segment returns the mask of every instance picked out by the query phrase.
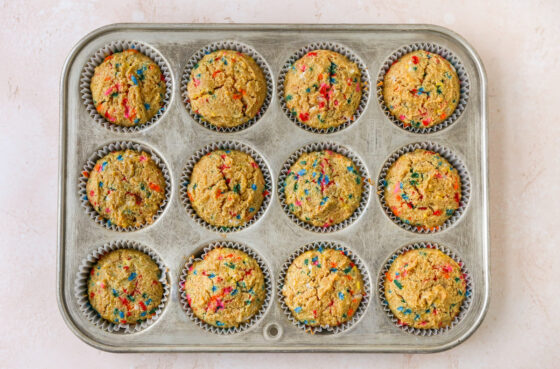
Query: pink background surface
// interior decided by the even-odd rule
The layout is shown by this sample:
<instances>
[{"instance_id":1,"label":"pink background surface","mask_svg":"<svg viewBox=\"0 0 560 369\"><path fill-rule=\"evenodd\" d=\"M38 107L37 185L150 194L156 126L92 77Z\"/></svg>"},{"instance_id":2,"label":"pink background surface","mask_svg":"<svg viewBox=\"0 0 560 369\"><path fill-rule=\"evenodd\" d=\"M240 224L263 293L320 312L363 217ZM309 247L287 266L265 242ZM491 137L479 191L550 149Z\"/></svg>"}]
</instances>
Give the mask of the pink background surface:
<instances>
[{"instance_id":1,"label":"pink background surface","mask_svg":"<svg viewBox=\"0 0 560 369\"><path fill-rule=\"evenodd\" d=\"M366 367L496 368L557 367L560 359L558 307L560 303L557 272L560 267L560 238L558 229L560 184L560 126L558 114L560 72L560 2L556 0L526 1L409 1L395 0L379 4L369 1L272 1L268 4L254 1L178 1L11 1L0 1L0 42L3 52L0 74L0 218L1 230L0 283L0 368L46 367L193 368L321 367L344 368ZM492 291L490 308L484 323L471 338L451 351L429 355L371 354L110 354L91 348L74 336L65 325L57 308L55 290L59 80L63 63L71 48L82 36L98 27L116 22L395 23L430 23L445 26L464 36L479 53L485 65L489 83L489 138L491 221Z\"/></svg>"}]
</instances>

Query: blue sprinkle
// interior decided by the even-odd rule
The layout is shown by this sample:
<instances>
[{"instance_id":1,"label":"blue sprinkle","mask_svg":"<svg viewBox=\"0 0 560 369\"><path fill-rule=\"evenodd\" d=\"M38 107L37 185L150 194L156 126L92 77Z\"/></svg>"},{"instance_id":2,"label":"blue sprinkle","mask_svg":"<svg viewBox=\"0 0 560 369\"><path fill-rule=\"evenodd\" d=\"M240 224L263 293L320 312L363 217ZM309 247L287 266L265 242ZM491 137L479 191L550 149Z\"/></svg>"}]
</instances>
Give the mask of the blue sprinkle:
<instances>
[{"instance_id":1,"label":"blue sprinkle","mask_svg":"<svg viewBox=\"0 0 560 369\"><path fill-rule=\"evenodd\" d=\"M114 289L112 289L112 292L113 296L118 297L119 295L119 293Z\"/></svg>"},{"instance_id":2,"label":"blue sprinkle","mask_svg":"<svg viewBox=\"0 0 560 369\"><path fill-rule=\"evenodd\" d=\"M321 253L325 250L324 249L323 246L320 246L317 251Z\"/></svg>"},{"instance_id":3,"label":"blue sprinkle","mask_svg":"<svg viewBox=\"0 0 560 369\"><path fill-rule=\"evenodd\" d=\"M313 178L315 178L317 174L317 172L313 172L312 175Z\"/></svg>"},{"instance_id":4,"label":"blue sprinkle","mask_svg":"<svg viewBox=\"0 0 560 369\"><path fill-rule=\"evenodd\" d=\"M404 307L402 306L400 306L397 308L397 312L398 311L402 312L404 309Z\"/></svg>"},{"instance_id":5,"label":"blue sprinkle","mask_svg":"<svg viewBox=\"0 0 560 369\"><path fill-rule=\"evenodd\" d=\"M215 292L217 290L217 286L213 285L212 288L212 292Z\"/></svg>"},{"instance_id":6,"label":"blue sprinkle","mask_svg":"<svg viewBox=\"0 0 560 369\"><path fill-rule=\"evenodd\" d=\"M306 174L306 170L304 169L303 169L299 171L298 174L300 176L302 176Z\"/></svg>"},{"instance_id":7,"label":"blue sprinkle","mask_svg":"<svg viewBox=\"0 0 560 369\"><path fill-rule=\"evenodd\" d=\"M303 310L302 309L301 307L297 307L293 310L297 313L299 313Z\"/></svg>"},{"instance_id":8,"label":"blue sprinkle","mask_svg":"<svg viewBox=\"0 0 560 369\"><path fill-rule=\"evenodd\" d=\"M103 188L104 184L104 183L100 181L99 183L99 187L102 188Z\"/></svg>"},{"instance_id":9,"label":"blue sprinkle","mask_svg":"<svg viewBox=\"0 0 560 369\"><path fill-rule=\"evenodd\" d=\"M404 200L409 200L409 199L408 195L407 195L403 193L401 196Z\"/></svg>"},{"instance_id":10,"label":"blue sprinkle","mask_svg":"<svg viewBox=\"0 0 560 369\"><path fill-rule=\"evenodd\" d=\"M139 123L140 121L139 117L138 119L137 117L134 121L135 124Z\"/></svg>"},{"instance_id":11,"label":"blue sprinkle","mask_svg":"<svg viewBox=\"0 0 560 369\"><path fill-rule=\"evenodd\" d=\"M146 316L146 312L144 311L145 312L141 312L140 316L142 317Z\"/></svg>"},{"instance_id":12,"label":"blue sprinkle","mask_svg":"<svg viewBox=\"0 0 560 369\"><path fill-rule=\"evenodd\" d=\"M233 289L231 293L229 293L233 296L234 296L238 293L238 289Z\"/></svg>"},{"instance_id":13,"label":"blue sprinkle","mask_svg":"<svg viewBox=\"0 0 560 369\"><path fill-rule=\"evenodd\" d=\"M467 290L465 294L466 297L469 297L471 295L471 291L469 290Z\"/></svg>"},{"instance_id":14,"label":"blue sprinkle","mask_svg":"<svg viewBox=\"0 0 560 369\"><path fill-rule=\"evenodd\" d=\"M211 274L207 276L211 279L215 277L215 275L216 274L212 273Z\"/></svg>"},{"instance_id":15,"label":"blue sprinkle","mask_svg":"<svg viewBox=\"0 0 560 369\"><path fill-rule=\"evenodd\" d=\"M150 305L152 301L151 297L150 299L146 300L145 304L146 302L146 305Z\"/></svg>"},{"instance_id":16,"label":"blue sprinkle","mask_svg":"<svg viewBox=\"0 0 560 369\"><path fill-rule=\"evenodd\" d=\"M135 85L138 85L138 82L135 76L131 75L131 79Z\"/></svg>"},{"instance_id":17,"label":"blue sprinkle","mask_svg":"<svg viewBox=\"0 0 560 369\"><path fill-rule=\"evenodd\" d=\"M236 217L237 219L241 219L241 215L239 213Z\"/></svg>"},{"instance_id":18,"label":"blue sprinkle","mask_svg":"<svg viewBox=\"0 0 560 369\"><path fill-rule=\"evenodd\" d=\"M216 321L216 325L220 327L223 327L225 324L219 321Z\"/></svg>"},{"instance_id":19,"label":"blue sprinkle","mask_svg":"<svg viewBox=\"0 0 560 369\"><path fill-rule=\"evenodd\" d=\"M304 189L304 193L307 195L309 195L309 191L306 189Z\"/></svg>"},{"instance_id":20,"label":"blue sprinkle","mask_svg":"<svg viewBox=\"0 0 560 369\"><path fill-rule=\"evenodd\" d=\"M257 189L257 188L256 184L252 184L251 187L252 189L256 191Z\"/></svg>"},{"instance_id":21,"label":"blue sprinkle","mask_svg":"<svg viewBox=\"0 0 560 369\"><path fill-rule=\"evenodd\" d=\"M329 184L330 180L328 175L325 175L324 180L325 178L325 184Z\"/></svg>"},{"instance_id":22,"label":"blue sprinkle","mask_svg":"<svg viewBox=\"0 0 560 369\"><path fill-rule=\"evenodd\" d=\"M318 259L318 257L316 256L311 259L313 261L311 262L316 262Z\"/></svg>"},{"instance_id":23,"label":"blue sprinkle","mask_svg":"<svg viewBox=\"0 0 560 369\"><path fill-rule=\"evenodd\" d=\"M331 272L335 273L336 272L339 270L336 268L331 268L330 271Z\"/></svg>"},{"instance_id":24,"label":"blue sprinkle","mask_svg":"<svg viewBox=\"0 0 560 369\"><path fill-rule=\"evenodd\" d=\"M406 315L411 314L412 310L411 312L411 308L410 310L409 308L405 310L404 313Z\"/></svg>"},{"instance_id":25,"label":"blue sprinkle","mask_svg":"<svg viewBox=\"0 0 560 369\"><path fill-rule=\"evenodd\" d=\"M344 294L342 292L338 292L338 296L340 300L343 300L344 298Z\"/></svg>"},{"instance_id":26,"label":"blue sprinkle","mask_svg":"<svg viewBox=\"0 0 560 369\"><path fill-rule=\"evenodd\" d=\"M128 278L129 281L131 281L135 279L137 275L135 272L132 272L130 276Z\"/></svg>"},{"instance_id":27,"label":"blue sprinkle","mask_svg":"<svg viewBox=\"0 0 560 369\"><path fill-rule=\"evenodd\" d=\"M104 171L107 165L107 164L106 160L105 162L103 162L101 170Z\"/></svg>"},{"instance_id":28,"label":"blue sprinkle","mask_svg":"<svg viewBox=\"0 0 560 369\"><path fill-rule=\"evenodd\" d=\"M123 161L123 159L122 155L118 155L117 158L117 160L122 161Z\"/></svg>"},{"instance_id":29,"label":"blue sprinkle","mask_svg":"<svg viewBox=\"0 0 560 369\"><path fill-rule=\"evenodd\" d=\"M354 169L353 166L348 166L347 169L349 172L353 172Z\"/></svg>"},{"instance_id":30,"label":"blue sprinkle","mask_svg":"<svg viewBox=\"0 0 560 369\"><path fill-rule=\"evenodd\" d=\"M404 183L400 182L400 189L403 189L403 184Z\"/></svg>"},{"instance_id":31,"label":"blue sprinkle","mask_svg":"<svg viewBox=\"0 0 560 369\"><path fill-rule=\"evenodd\" d=\"M82 199L85 201L87 201L88 200L87 195L85 197L84 195Z\"/></svg>"},{"instance_id":32,"label":"blue sprinkle","mask_svg":"<svg viewBox=\"0 0 560 369\"><path fill-rule=\"evenodd\" d=\"M120 311L119 314L122 320L123 318L124 320L125 315L124 317L124 312L122 311Z\"/></svg>"},{"instance_id":33,"label":"blue sprinkle","mask_svg":"<svg viewBox=\"0 0 560 369\"><path fill-rule=\"evenodd\" d=\"M254 212L255 209L251 207L250 209L249 207L249 212Z\"/></svg>"},{"instance_id":34,"label":"blue sprinkle","mask_svg":"<svg viewBox=\"0 0 560 369\"><path fill-rule=\"evenodd\" d=\"M144 106L146 110L149 110L150 108L150 104L146 103L144 103Z\"/></svg>"}]
</instances>

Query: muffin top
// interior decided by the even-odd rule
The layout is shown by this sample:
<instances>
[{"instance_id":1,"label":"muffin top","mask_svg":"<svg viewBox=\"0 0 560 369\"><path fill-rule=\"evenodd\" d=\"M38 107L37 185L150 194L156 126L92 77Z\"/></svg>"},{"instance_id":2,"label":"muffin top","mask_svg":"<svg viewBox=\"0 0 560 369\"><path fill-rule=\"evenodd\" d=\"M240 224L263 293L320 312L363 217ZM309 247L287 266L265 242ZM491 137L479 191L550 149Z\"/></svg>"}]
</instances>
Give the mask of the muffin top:
<instances>
[{"instance_id":1,"label":"muffin top","mask_svg":"<svg viewBox=\"0 0 560 369\"><path fill-rule=\"evenodd\" d=\"M466 294L466 283L461 268L453 259L437 249L424 248L408 251L396 258L386 274L385 285L385 297L393 314L398 318L400 322L412 327L422 329L436 329L449 326L459 313Z\"/></svg>"},{"instance_id":2,"label":"muffin top","mask_svg":"<svg viewBox=\"0 0 560 369\"><path fill-rule=\"evenodd\" d=\"M153 60L134 49L129 49L122 52L118 52L106 57L102 63L96 67L90 85L94 105L99 113L112 123L128 127L146 123L163 107L166 90L165 79L159 67Z\"/></svg>"},{"instance_id":3,"label":"muffin top","mask_svg":"<svg viewBox=\"0 0 560 369\"><path fill-rule=\"evenodd\" d=\"M112 152L97 161L94 167L88 174L89 178L86 185L87 197L90 203L99 215L111 223L124 228L131 227L138 227L152 223L165 198L166 182L161 170L148 153L128 149Z\"/></svg>"},{"instance_id":4,"label":"muffin top","mask_svg":"<svg viewBox=\"0 0 560 369\"><path fill-rule=\"evenodd\" d=\"M355 313L364 295L363 280L360 271L350 259L345 251L326 248L321 248L305 252L295 259L288 269L282 290L286 304L296 319L306 325L311 326L337 326L350 320Z\"/></svg>"},{"instance_id":5,"label":"muffin top","mask_svg":"<svg viewBox=\"0 0 560 369\"><path fill-rule=\"evenodd\" d=\"M205 120L218 127L234 127L245 123L257 115L262 106L267 94L267 89L264 74L256 62L248 55L232 50L219 50L204 56L193 68L187 87L187 91L191 106L193 111Z\"/></svg>"},{"instance_id":6,"label":"muffin top","mask_svg":"<svg viewBox=\"0 0 560 369\"><path fill-rule=\"evenodd\" d=\"M220 227L235 227L243 225L253 218L260 208L266 194L264 177L258 165L251 156L243 152L235 150L216 150L204 156L195 164L187 189L187 194L193 208L199 216L209 224Z\"/></svg>"},{"instance_id":7,"label":"muffin top","mask_svg":"<svg viewBox=\"0 0 560 369\"><path fill-rule=\"evenodd\" d=\"M147 319L153 316L161 302L163 294L163 287L160 281L161 271L151 257L142 252L131 249L119 249L106 254L92 267L88 283L88 293L90 305L105 319L116 324L133 324Z\"/></svg>"},{"instance_id":8,"label":"muffin top","mask_svg":"<svg viewBox=\"0 0 560 369\"><path fill-rule=\"evenodd\" d=\"M266 290L263 272L256 261L244 252L236 249L219 247L213 249L204 256L203 260L194 262L189 269L184 286L187 301L196 316L203 321L214 326L224 328L237 327L241 324L250 320L260 309L265 300Z\"/></svg>"},{"instance_id":9,"label":"muffin top","mask_svg":"<svg viewBox=\"0 0 560 369\"><path fill-rule=\"evenodd\" d=\"M461 179L456 169L445 159L437 153L422 149L418 149L412 152L406 153L399 157L388 170L385 179L385 201L395 216L405 223L414 226L426 229L433 229L444 224L459 207L461 198Z\"/></svg>"},{"instance_id":10,"label":"muffin top","mask_svg":"<svg viewBox=\"0 0 560 369\"><path fill-rule=\"evenodd\" d=\"M344 56L336 52L328 50L315 50L308 53L293 64L286 74L284 85L284 97L287 107L299 122L313 128L324 129L335 127L354 119L354 115L359 105L362 93L361 84L361 72L357 65Z\"/></svg>"},{"instance_id":11,"label":"muffin top","mask_svg":"<svg viewBox=\"0 0 560 369\"><path fill-rule=\"evenodd\" d=\"M392 114L403 123L405 127L410 126L424 128L428 128L439 124L452 114L457 106L460 99L460 92L459 79L453 66L442 56L423 50L418 50L405 55L392 65L385 75L383 85L383 94L386 105Z\"/></svg>"},{"instance_id":12,"label":"muffin top","mask_svg":"<svg viewBox=\"0 0 560 369\"><path fill-rule=\"evenodd\" d=\"M328 150L302 154L291 168L283 184L283 189L285 196L285 201L291 213L304 222L314 226L326 227L340 223L349 218L359 206L363 188L362 175L352 161L344 155Z\"/></svg>"}]
</instances>

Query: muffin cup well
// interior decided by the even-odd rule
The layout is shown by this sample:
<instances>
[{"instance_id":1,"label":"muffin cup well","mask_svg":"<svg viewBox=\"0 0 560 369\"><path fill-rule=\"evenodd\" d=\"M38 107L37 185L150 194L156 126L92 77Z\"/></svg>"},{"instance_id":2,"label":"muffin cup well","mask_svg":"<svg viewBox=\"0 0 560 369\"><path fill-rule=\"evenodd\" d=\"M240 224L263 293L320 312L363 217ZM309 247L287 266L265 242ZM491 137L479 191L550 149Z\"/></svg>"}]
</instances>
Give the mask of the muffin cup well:
<instances>
[{"instance_id":1,"label":"muffin cup well","mask_svg":"<svg viewBox=\"0 0 560 369\"><path fill-rule=\"evenodd\" d=\"M277 283L278 287L277 292L277 297L281 308L291 322L297 327L308 333L315 334L337 334L346 331L355 325L364 314L368 306L371 294L371 285L369 275L363 261L353 252L349 249L335 242L327 241L316 241L301 247L293 253L283 265ZM308 251L319 249L320 248L325 248L344 251L347 257L356 265L360 272L364 283L364 293L361 301L353 317L348 321L340 325L332 327L328 325L326 326L319 326L313 327L296 320L286 303L282 291L287 273L289 268L297 257Z\"/></svg>"},{"instance_id":2,"label":"muffin cup well","mask_svg":"<svg viewBox=\"0 0 560 369\"><path fill-rule=\"evenodd\" d=\"M269 308L272 297L273 285L271 274L269 269L262 257L246 245L232 241L215 241L204 246L202 253L197 257L191 256L181 271L179 282L180 304L187 315L196 325L205 330L212 333L222 335L229 335L239 333L246 331L255 325L264 315ZM258 312L249 320L236 327L222 328L211 325L198 318L194 313L189 304L186 295L184 287L187 278L188 272L194 262L201 261L209 252L216 248L230 248L243 251L257 262L263 274L266 291L266 295L262 305Z\"/></svg>"},{"instance_id":3,"label":"muffin cup well","mask_svg":"<svg viewBox=\"0 0 560 369\"><path fill-rule=\"evenodd\" d=\"M231 40L226 40L212 43L204 47L191 56L186 65L181 78L181 82L180 86L182 99L191 117L199 124L212 131L229 133L241 131L250 127L260 120L270 105L274 91L272 74L270 69L264 58L253 48L240 42ZM204 56L219 50L234 50L245 54L251 57L255 61L262 71L266 81L267 91L265 99L261 107L255 117L240 125L233 127L219 127L207 121L200 115L194 112L191 106L187 88L193 68Z\"/></svg>"},{"instance_id":4,"label":"muffin cup well","mask_svg":"<svg viewBox=\"0 0 560 369\"><path fill-rule=\"evenodd\" d=\"M160 156L152 149L146 145L129 141L118 141L104 146L98 149L91 155L83 166L81 175L79 176L78 193L82 206L90 217L98 224L108 229L121 232L126 232L135 231L146 227L154 223L163 213L170 200L171 194L171 176L166 164ZM132 226L124 228L113 224L104 218L96 211L87 198L87 185L89 174L94 167L97 161L112 152L127 149L138 151L144 151L150 154L154 162L160 169L165 180L166 186L165 193L165 197L158 211L154 216L151 224L145 224L141 226Z\"/></svg>"},{"instance_id":5,"label":"muffin cup well","mask_svg":"<svg viewBox=\"0 0 560 369\"><path fill-rule=\"evenodd\" d=\"M86 317L89 321L99 328L107 332L114 333L133 333L138 332L152 325L162 313L169 297L170 289L168 270L159 256L150 248L135 241L118 240L110 242L100 247L88 255L81 263L78 270L75 281L74 295L77 300L80 310ZM161 272L161 276L159 280L162 284L163 288L163 296L154 316L141 322L134 324L116 324L101 317L97 311L91 306L88 296L88 283L91 269L105 254L120 249L133 249L147 254L158 266Z\"/></svg>"},{"instance_id":6,"label":"muffin cup well","mask_svg":"<svg viewBox=\"0 0 560 369\"><path fill-rule=\"evenodd\" d=\"M188 213L199 225L214 232L227 233L239 231L248 227L256 222L264 215L270 204L273 186L272 176L268 166L261 155L255 150L249 146L240 142L234 141L222 141L209 144L196 152L188 161L184 169L180 178L180 198ZM258 165L263 175L265 183L265 191L263 201L259 209L253 218L243 225L231 227L215 226L207 222L197 214L190 201L187 190L194 167L202 157L216 150L235 150L240 151L250 156Z\"/></svg>"},{"instance_id":7,"label":"muffin cup well","mask_svg":"<svg viewBox=\"0 0 560 369\"><path fill-rule=\"evenodd\" d=\"M283 209L290 219L299 226L310 231L320 233L327 233L339 231L345 228L357 220L364 211L368 203L370 191L370 185L368 180L369 176L366 168L361 159L350 150L343 146L330 142L309 143L292 154L283 165L279 175L277 188L280 202ZM327 150L343 155L353 161L353 162L359 170L361 174L363 182L363 188L359 205L355 210L350 217L339 223L326 227L314 226L301 220L290 211L286 201L284 190L284 183L292 167L303 153Z\"/></svg>"},{"instance_id":8,"label":"muffin cup well","mask_svg":"<svg viewBox=\"0 0 560 369\"><path fill-rule=\"evenodd\" d=\"M82 98L87 110L92 118L100 125L114 132L125 133L137 132L147 128L155 124L163 115L168 108L173 88L173 83L171 69L161 54L152 47L140 41L132 41L121 40L111 42L95 52L91 57L84 67L81 73L79 87ZM133 49L137 50L154 61L159 67L165 79L166 86L166 90L163 107L146 123L128 127L123 126L110 122L98 113L94 104L90 87L91 81L96 67L102 63L107 56L128 49Z\"/></svg>"},{"instance_id":9,"label":"muffin cup well","mask_svg":"<svg viewBox=\"0 0 560 369\"><path fill-rule=\"evenodd\" d=\"M470 85L468 76L465 68L459 58L455 56L452 52L442 46L434 43L422 42L417 42L400 48L391 54L383 64L377 79L377 96L379 104L385 114L393 124L401 128L410 132L426 134L437 132L447 127L456 122L463 112L467 104L470 92ZM391 66L403 56L411 52L420 50L424 50L441 56L451 63L456 72L459 79L460 89L460 99L453 114L440 123L431 127L425 128L421 127L405 126L403 122L396 117L392 115L384 100L383 91L384 78Z\"/></svg>"},{"instance_id":10,"label":"muffin cup well","mask_svg":"<svg viewBox=\"0 0 560 369\"><path fill-rule=\"evenodd\" d=\"M381 306L387 315L390 321L405 332L421 336L431 336L447 332L459 323L466 315L472 300L472 293L473 287L471 278L468 270L457 254L449 248L432 242L419 242L400 247L386 261L378 277L378 295ZM449 326L436 329L424 329L414 328L401 322L392 312L385 297L385 283L386 275L395 259L408 251L423 248L431 248L439 250L454 260L461 268L466 284L466 293L459 313Z\"/></svg>"},{"instance_id":11,"label":"muffin cup well","mask_svg":"<svg viewBox=\"0 0 560 369\"><path fill-rule=\"evenodd\" d=\"M370 90L369 75L366 65L358 56L347 47L337 43L331 42L314 42L300 49L288 59L279 72L277 91L281 108L285 114L294 124L307 131L315 133L332 133L337 132L346 128L359 119L359 118L365 110L369 99ZM296 117L292 115L286 104L284 96L284 86L286 74L294 63L312 50L328 50L336 52L344 56L357 65L361 73L361 85L362 93L360 102L351 120L348 121L338 126L322 129L311 127L299 121Z\"/></svg>"},{"instance_id":12,"label":"muffin cup well","mask_svg":"<svg viewBox=\"0 0 560 369\"><path fill-rule=\"evenodd\" d=\"M380 172L377 184L377 190L381 206L384 210L385 214L396 224L407 231L418 233L434 233L445 230L457 222L465 211L468 205L470 198L471 188L470 177L464 164L451 150L439 144L431 142L420 142L407 145L399 149L389 156L385 162ZM445 221L443 225L430 229L414 226L406 223L394 214L386 203L385 198L386 175L390 168L400 156L414 151L417 149L423 149L435 152L447 160L457 171L461 180L461 200L459 206L450 218Z\"/></svg>"}]
</instances>

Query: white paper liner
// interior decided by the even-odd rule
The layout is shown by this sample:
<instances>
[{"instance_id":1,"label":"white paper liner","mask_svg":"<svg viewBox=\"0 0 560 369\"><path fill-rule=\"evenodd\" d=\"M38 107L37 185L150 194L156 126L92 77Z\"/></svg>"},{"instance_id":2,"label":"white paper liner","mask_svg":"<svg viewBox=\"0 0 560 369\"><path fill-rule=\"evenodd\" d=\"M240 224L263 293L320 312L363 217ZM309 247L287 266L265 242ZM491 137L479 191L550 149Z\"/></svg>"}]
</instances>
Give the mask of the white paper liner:
<instances>
[{"instance_id":1,"label":"white paper liner","mask_svg":"<svg viewBox=\"0 0 560 369\"><path fill-rule=\"evenodd\" d=\"M434 233L442 231L448 228L457 222L465 211L470 200L471 188L470 177L465 166L458 156L453 153L453 151L439 144L432 142L419 142L404 146L390 155L383 165L377 184L377 190L380 202L385 213L395 224L408 231L416 233ZM445 221L443 225L429 229L408 224L394 214L385 201L385 178L389 169L398 158L404 154L415 151L417 149L423 149L437 153L449 162L457 171L461 180L461 198L459 206L452 216Z\"/></svg>"},{"instance_id":2,"label":"white paper liner","mask_svg":"<svg viewBox=\"0 0 560 369\"><path fill-rule=\"evenodd\" d=\"M390 121L399 127L410 132L427 134L439 131L447 127L456 122L463 112L467 104L470 92L470 84L466 70L459 58L454 55L451 51L437 44L425 42L419 42L401 47L389 56L382 66L376 82L377 90L377 97L381 108ZM453 113L442 122L436 125L429 127L413 127L412 125L405 127L404 123L394 116L391 113L385 102L383 95L383 86L385 74L396 61L406 54L419 50L424 50L441 56L450 62L457 73L459 79L460 91L460 99Z\"/></svg>"},{"instance_id":3,"label":"white paper liner","mask_svg":"<svg viewBox=\"0 0 560 369\"><path fill-rule=\"evenodd\" d=\"M255 150L249 146L240 142L229 140L208 144L196 152L188 161L184 169L180 178L180 198L188 213L199 225L215 232L226 233L239 231L250 226L259 220L264 214L269 206L273 192L273 183L271 173L268 166L261 155ZM200 159L207 154L217 150L235 150L240 151L252 157L254 161L258 164L263 176L265 184L265 191L269 192L264 196L262 204L254 216L247 222L241 226L225 227L212 225L200 217L192 206L187 191L193 169Z\"/></svg>"},{"instance_id":4,"label":"white paper liner","mask_svg":"<svg viewBox=\"0 0 560 369\"><path fill-rule=\"evenodd\" d=\"M290 219L299 226L310 231L320 233L327 233L339 231L345 228L357 220L364 211L368 203L370 192L370 184L368 180L369 176L366 168L361 159L349 149L345 147L332 142L320 142L309 144L294 152L283 165L279 175L277 188L280 202L283 209ZM351 160L358 169L362 177L363 184L360 202L353 214L342 222L325 227L312 225L305 222L300 219L290 211L286 201L284 190L284 183L291 168L303 154L323 150L329 150L343 155Z\"/></svg>"},{"instance_id":5,"label":"white paper liner","mask_svg":"<svg viewBox=\"0 0 560 369\"><path fill-rule=\"evenodd\" d=\"M273 289L271 273L263 258L253 250L244 244L232 241L215 241L204 246L200 255L196 257L191 256L181 271L179 283L180 304L187 315L197 326L209 332L220 335L228 335L240 333L246 331L255 325L264 316L270 305L272 299ZM265 299L257 313L247 321L236 327L222 328L211 325L198 318L194 313L189 304L186 295L184 287L187 277L189 269L195 262L203 260L207 253L216 248L230 248L243 251L256 261L260 268L263 274L266 292Z\"/></svg>"},{"instance_id":6,"label":"white paper liner","mask_svg":"<svg viewBox=\"0 0 560 369\"><path fill-rule=\"evenodd\" d=\"M160 156L152 149L147 145L130 141L118 141L106 145L98 149L91 155L83 166L81 175L79 176L78 189L78 193L82 207L90 217L98 224L108 229L121 232L135 231L151 225L161 216L170 200L171 194L171 176L166 164ZM84 172L90 173L93 169L97 161L112 152L127 149L135 150L139 152L144 151L151 155L152 160L161 170L165 180L166 186L165 193L165 197L158 211L152 219L152 223L139 226L131 226L124 228L112 223L108 220L102 217L91 204L88 199L86 186L89 178L83 175Z\"/></svg>"},{"instance_id":7,"label":"white paper liner","mask_svg":"<svg viewBox=\"0 0 560 369\"><path fill-rule=\"evenodd\" d=\"M468 270L457 254L449 248L433 242L419 242L407 245L400 248L393 253L385 263L378 277L378 296L382 307L390 321L405 332L421 336L431 336L447 332L458 324L466 315L469 307L472 301L473 284ZM416 328L400 323L389 307L385 297L385 275L389 270L391 265L398 256L403 254L408 251L422 248L433 248L441 251L445 254L453 259L461 268L466 285L466 289L465 298L462 303L460 311L449 326L436 329L424 329Z\"/></svg>"},{"instance_id":8,"label":"white paper liner","mask_svg":"<svg viewBox=\"0 0 560 369\"><path fill-rule=\"evenodd\" d=\"M75 283L74 294L80 310L92 324L107 332L114 333L134 333L145 329L154 324L165 308L171 289L169 282L168 270L160 257L150 248L134 241L119 240L110 242L100 247L91 253L81 262L76 276ZM159 280L162 284L163 290L163 295L155 315L141 322L134 324L116 324L101 317L99 313L91 306L88 296L88 283L91 269L105 254L119 249L131 249L143 252L149 256L158 266L161 272L161 276Z\"/></svg>"},{"instance_id":9,"label":"white paper liner","mask_svg":"<svg viewBox=\"0 0 560 369\"><path fill-rule=\"evenodd\" d=\"M362 260L350 249L336 242L326 241L316 241L301 247L293 253L283 265L277 283L278 287L277 292L277 297L281 308L291 322L297 327L310 334L337 334L346 331L355 325L361 318L364 314L369 304L371 293L371 285L368 272ZM337 326L332 327L328 325L324 326L309 326L297 320L293 315L286 303L282 291L287 273L289 268L297 257L308 251L319 249L321 247L324 249L332 249L346 252L347 257L354 263L361 273L364 285L364 293L357 309L353 317L348 321Z\"/></svg>"},{"instance_id":10,"label":"white paper liner","mask_svg":"<svg viewBox=\"0 0 560 369\"><path fill-rule=\"evenodd\" d=\"M287 60L280 71L278 79L277 93L281 108L285 114L294 124L307 131L315 133L332 133L340 131L346 128L358 120L366 108L369 99L370 91L369 74L365 63L353 52L347 47L337 43L331 42L314 42L300 49ZM284 86L286 74L294 63L312 50L328 50L336 52L344 56L357 65L361 73L361 85L362 93L360 102L351 120L348 121L338 126L321 129L309 126L299 121L296 117L292 115L286 104L284 96Z\"/></svg>"},{"instance_id":11,"label":"white paper liner","mask_svg":"<svg viewBox=\"0 0 560 369\"><path fill-rule=\"evenodd\" d=\"M180 86L182 99L190 116L199 124L212 131L229 133L241 131L250 127L260 120L269 107L274 91L272 73L264 58L253 48L241 42L229 40L210 43L195 53L188 61L183 72ZM248 55L255 61L262 71L265 78L267 89L266 97L261 107L256 115L245 123L232 127L219 127L207 121L200 115L193 111L191 106L187 88L193 68L204 56L219 50L233 50Z\"/></svg>"},{"instance_id":12,"label":"white paper liner","mask_svg":"<svg viewBox=\"0 0 560 369\"><path fill-rule=\"evenodd\" d=\"M173 89L173 83L171 70L167 62L160 53L151 46L139 41L132 41L121 40L111 42L95 52L83 68L80 78L80 93L87 110L94 121L113 132L126 133L138 132L151 126L157 122L163 115L169 106ZM98 113L94 104L90 87L91 81L96 67L102 63L107 56L128 49L135 49L151 59L158 65L165 79L166 87L166 92L163 100L164 104L156 114L146 123L128 127L119 125L115 123L110 122Z\"/></svg>"}]
</instances>

